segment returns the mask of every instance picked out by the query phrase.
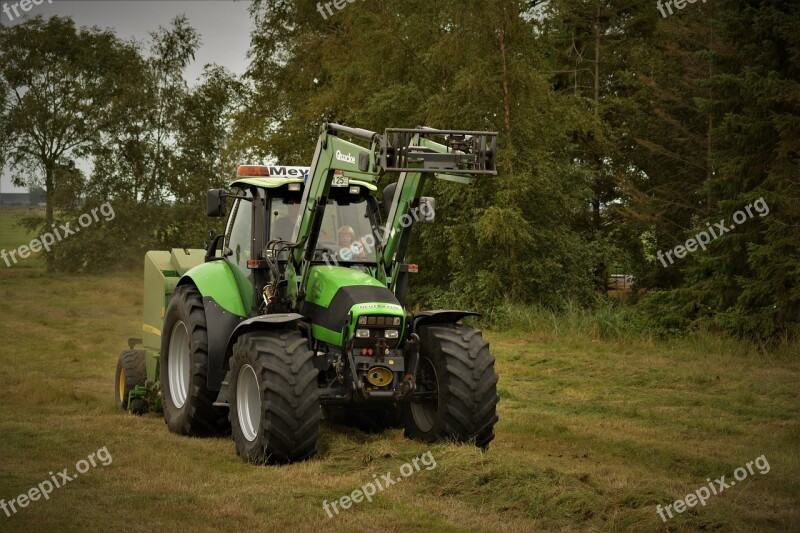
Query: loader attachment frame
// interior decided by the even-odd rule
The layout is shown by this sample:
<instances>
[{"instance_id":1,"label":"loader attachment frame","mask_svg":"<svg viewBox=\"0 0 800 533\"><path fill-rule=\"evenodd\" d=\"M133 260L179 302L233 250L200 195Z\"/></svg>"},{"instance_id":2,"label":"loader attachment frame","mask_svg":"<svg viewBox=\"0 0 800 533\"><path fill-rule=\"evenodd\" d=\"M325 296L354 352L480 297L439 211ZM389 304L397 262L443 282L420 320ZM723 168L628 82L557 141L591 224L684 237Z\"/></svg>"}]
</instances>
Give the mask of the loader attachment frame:
<instances>
[{"instance_id":1,"label":"loader attachment frame","mask_svg":"<svg viewBox=\"0 0 800 533\"><path fill-rule=\"evenodd\" d=\"M404 215L411 206L408 197L418 200L425 182L425 176L436 174L439 178L471 184L479 176L496 175L495 157L497 145L497 132L421 128L386 128L382 135L369 130L328 123L321 129L301 203L303 208L295 227L288 271L288 294L295 309L299 308L304 297L331 188L337 176L346 176L369 183L375 183L386 173L401 173L401 193L395 201L408 204L398 210L393 207L395 219ZM382 251L376 278L390 286L399 262L392 255L407 239L410 227L396 233L395 220L391 220L380 250L392 250L392 254ZM340 138L340 133L369 143L368 147ZM409 174L413 180L407 184L404 179Z\"/></svg>"}]
</instances>

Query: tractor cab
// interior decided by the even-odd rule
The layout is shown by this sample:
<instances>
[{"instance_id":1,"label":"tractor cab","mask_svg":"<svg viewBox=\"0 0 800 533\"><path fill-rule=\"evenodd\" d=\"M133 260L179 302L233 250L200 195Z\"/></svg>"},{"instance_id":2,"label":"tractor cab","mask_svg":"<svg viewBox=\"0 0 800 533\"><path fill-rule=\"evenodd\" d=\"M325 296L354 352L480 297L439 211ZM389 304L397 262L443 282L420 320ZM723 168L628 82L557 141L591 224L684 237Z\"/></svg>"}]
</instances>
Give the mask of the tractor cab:
<instances>
[{"instance_id":1,"label":"tractor cab","mask_svg":"<svg viewBox=\"0 0 800 533\"><path fill-rule=\"evenodd\" d=\"M253 207L253 201L256 197L264 211L263 221L258 223L264 231L263 240L267 244L273 241L296 242L303 193L308 174L309 167L279 167L255 165L243 165L238 168L236 177L230 186L234 193L228 195L224 189L210 190L208 200L208 216L222 217L226 215L225 197L233 197L234 201L224 236L229 237L236 224L245 224L245 220L260 211L259 206ZM369 236L374 234L381 223L377 200L372 194L378 189L374 184L348 178L340 173L334 181L327 203L326 216L320 229L320 247L332 257L344 261L375 263L376 258L373 245L363 246L365 238L370 243ZM356 242L362 243L361 247L348 252ZM250 228L256 228L254 219Z\"/></svg>"},{"instance_id":2,"label":"tractor cab","mask_svg":"<svg viewBox=\"0 0 800 533\"><path fill-rule=\"evenodd\" d=\"M215 189L208 191L208 216L226 217L225 198L233 198L224 233L214 237L207 250L207 261L222 260L228 263L239 287L244 308L260 312L285 310L276 297L271 300L277 304L268 309L262 306L262 298L253 292L253 287L258 285L257 271L272 266L276 267L261 284L273 283L285 273L289 249L298 242L297 233L303 194L310 167L288 166L240 165L230 186L230 191ZM377 201L372 194L378 189L373 184L338 175L334 182L326 207L326 214L320 229L316 252L313 260L314 264L352 267L373 275L377 260L376 235L381 222ZM284 287L276 287L276 293Z\"/></svg>"}]
</instances>

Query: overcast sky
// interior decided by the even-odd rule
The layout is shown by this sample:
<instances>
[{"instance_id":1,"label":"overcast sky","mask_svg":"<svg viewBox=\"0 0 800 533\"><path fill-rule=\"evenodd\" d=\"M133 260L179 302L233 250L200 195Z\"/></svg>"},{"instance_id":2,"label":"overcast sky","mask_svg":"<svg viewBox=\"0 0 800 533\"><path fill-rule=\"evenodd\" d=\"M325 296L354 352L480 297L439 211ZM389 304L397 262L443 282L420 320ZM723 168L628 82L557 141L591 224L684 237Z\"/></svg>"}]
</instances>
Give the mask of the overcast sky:
<instances>
[{"instance_id":1,"label":"overcast sky","mask_svg":"<svg viewBox=\"0 0 800 533\"><path fill-rule=\"evenodd\" d=\"M59 0L43 0L42 6L33 5L26 16L33 17L41 14L45 18L55 15L72 17L78 26L96 26L113 29L120 38L143 41L148 38L148 32L156 30L160 26L168 26L171 19L180 14L185 14L193 27L201 34L201 45L196 56L196 60L187 71L187 81L191 82L199 76L205 64L215 63L223 66L237 74L242 74L247 66L246 53L249 45L250 21L247 10L250 2L241 0ZM2 175L0 190L4 192L14 192L7 172ZM0 10L0 24L18 23L18 19L11 22L6 14ZM6 4L13 5L20 0L0 0L0 6Z\"/></svg>"}]
</instances>

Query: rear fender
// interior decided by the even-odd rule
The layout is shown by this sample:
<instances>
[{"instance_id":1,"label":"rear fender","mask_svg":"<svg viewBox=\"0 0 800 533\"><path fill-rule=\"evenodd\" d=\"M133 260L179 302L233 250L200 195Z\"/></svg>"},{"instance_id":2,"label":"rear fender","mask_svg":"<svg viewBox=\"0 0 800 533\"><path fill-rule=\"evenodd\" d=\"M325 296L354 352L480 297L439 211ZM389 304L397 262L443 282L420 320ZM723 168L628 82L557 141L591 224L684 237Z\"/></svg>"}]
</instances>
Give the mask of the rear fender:
<instances>
[{"instance_id":1,"label":"rear fender","mask_svg":"<svg viewBox=\"0 0 800 533\"><path fill-rule=\"evenodd\" d=\"M226 261L212 261L197 266L188 271L179 281L178 286L189 284L195 285L204 298L211 297L223 309L240 317L246 317L247 313L244 307L235 276L230 266Z\"/></svg>"},{"instance_id":2,"label":"rear fender","mask_svg":"<svg viewBox=\"0 0 800 533\"><path fill-rule=\"evenodd\" d=\"M208 330L208 389L212 391L220 390L225 373L229 339L234 331L246 318L246 314L234 275L226 261L213 261L196 266L189 271L178 281L178 286L190 284L194 285L202 295Z\"/></svg>"}]
</instances>

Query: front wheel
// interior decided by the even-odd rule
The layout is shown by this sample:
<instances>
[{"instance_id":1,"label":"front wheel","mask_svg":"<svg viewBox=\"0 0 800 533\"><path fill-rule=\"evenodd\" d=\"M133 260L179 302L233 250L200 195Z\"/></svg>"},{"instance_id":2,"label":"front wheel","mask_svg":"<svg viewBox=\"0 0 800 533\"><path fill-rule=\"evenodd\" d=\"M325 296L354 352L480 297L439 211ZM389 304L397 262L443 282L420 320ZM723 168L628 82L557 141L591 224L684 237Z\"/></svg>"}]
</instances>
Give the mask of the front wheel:
<instances>
[{"instance_id":1,"label":"front wheel","mask_svg":"<svg viewBox=\"0 0 800 533\"><path fill-rule=\"evenodd\" d=\"M417 373L417 390L410 402L403 404L405 435L410 438L431 442L448 439L460 442L474 442L478 447L486 449L495 436L493 428L498 419L496 408L499 398L496 389L498 378L494 368L495 359L489 351L489 343L484 340L480 331L471 326L463 324L420 326L420 360Z\"/></svg>"},{"instance_id":2,"label":"front wheel","mask_svg":"<svg viewBox=\"0 0 800 533\"><path fill-rule=\"evenodd\" d=\"M276 330L242 335L234 345L230 376L230 421L238 455L248 462L258 464L268 463L283 464L305 460L315 455L320 431L320 396L317 380L318 372L313 363L313 353L308 347L308 342L299 332L291 330Z\"/></svg>"}]
</instances>

